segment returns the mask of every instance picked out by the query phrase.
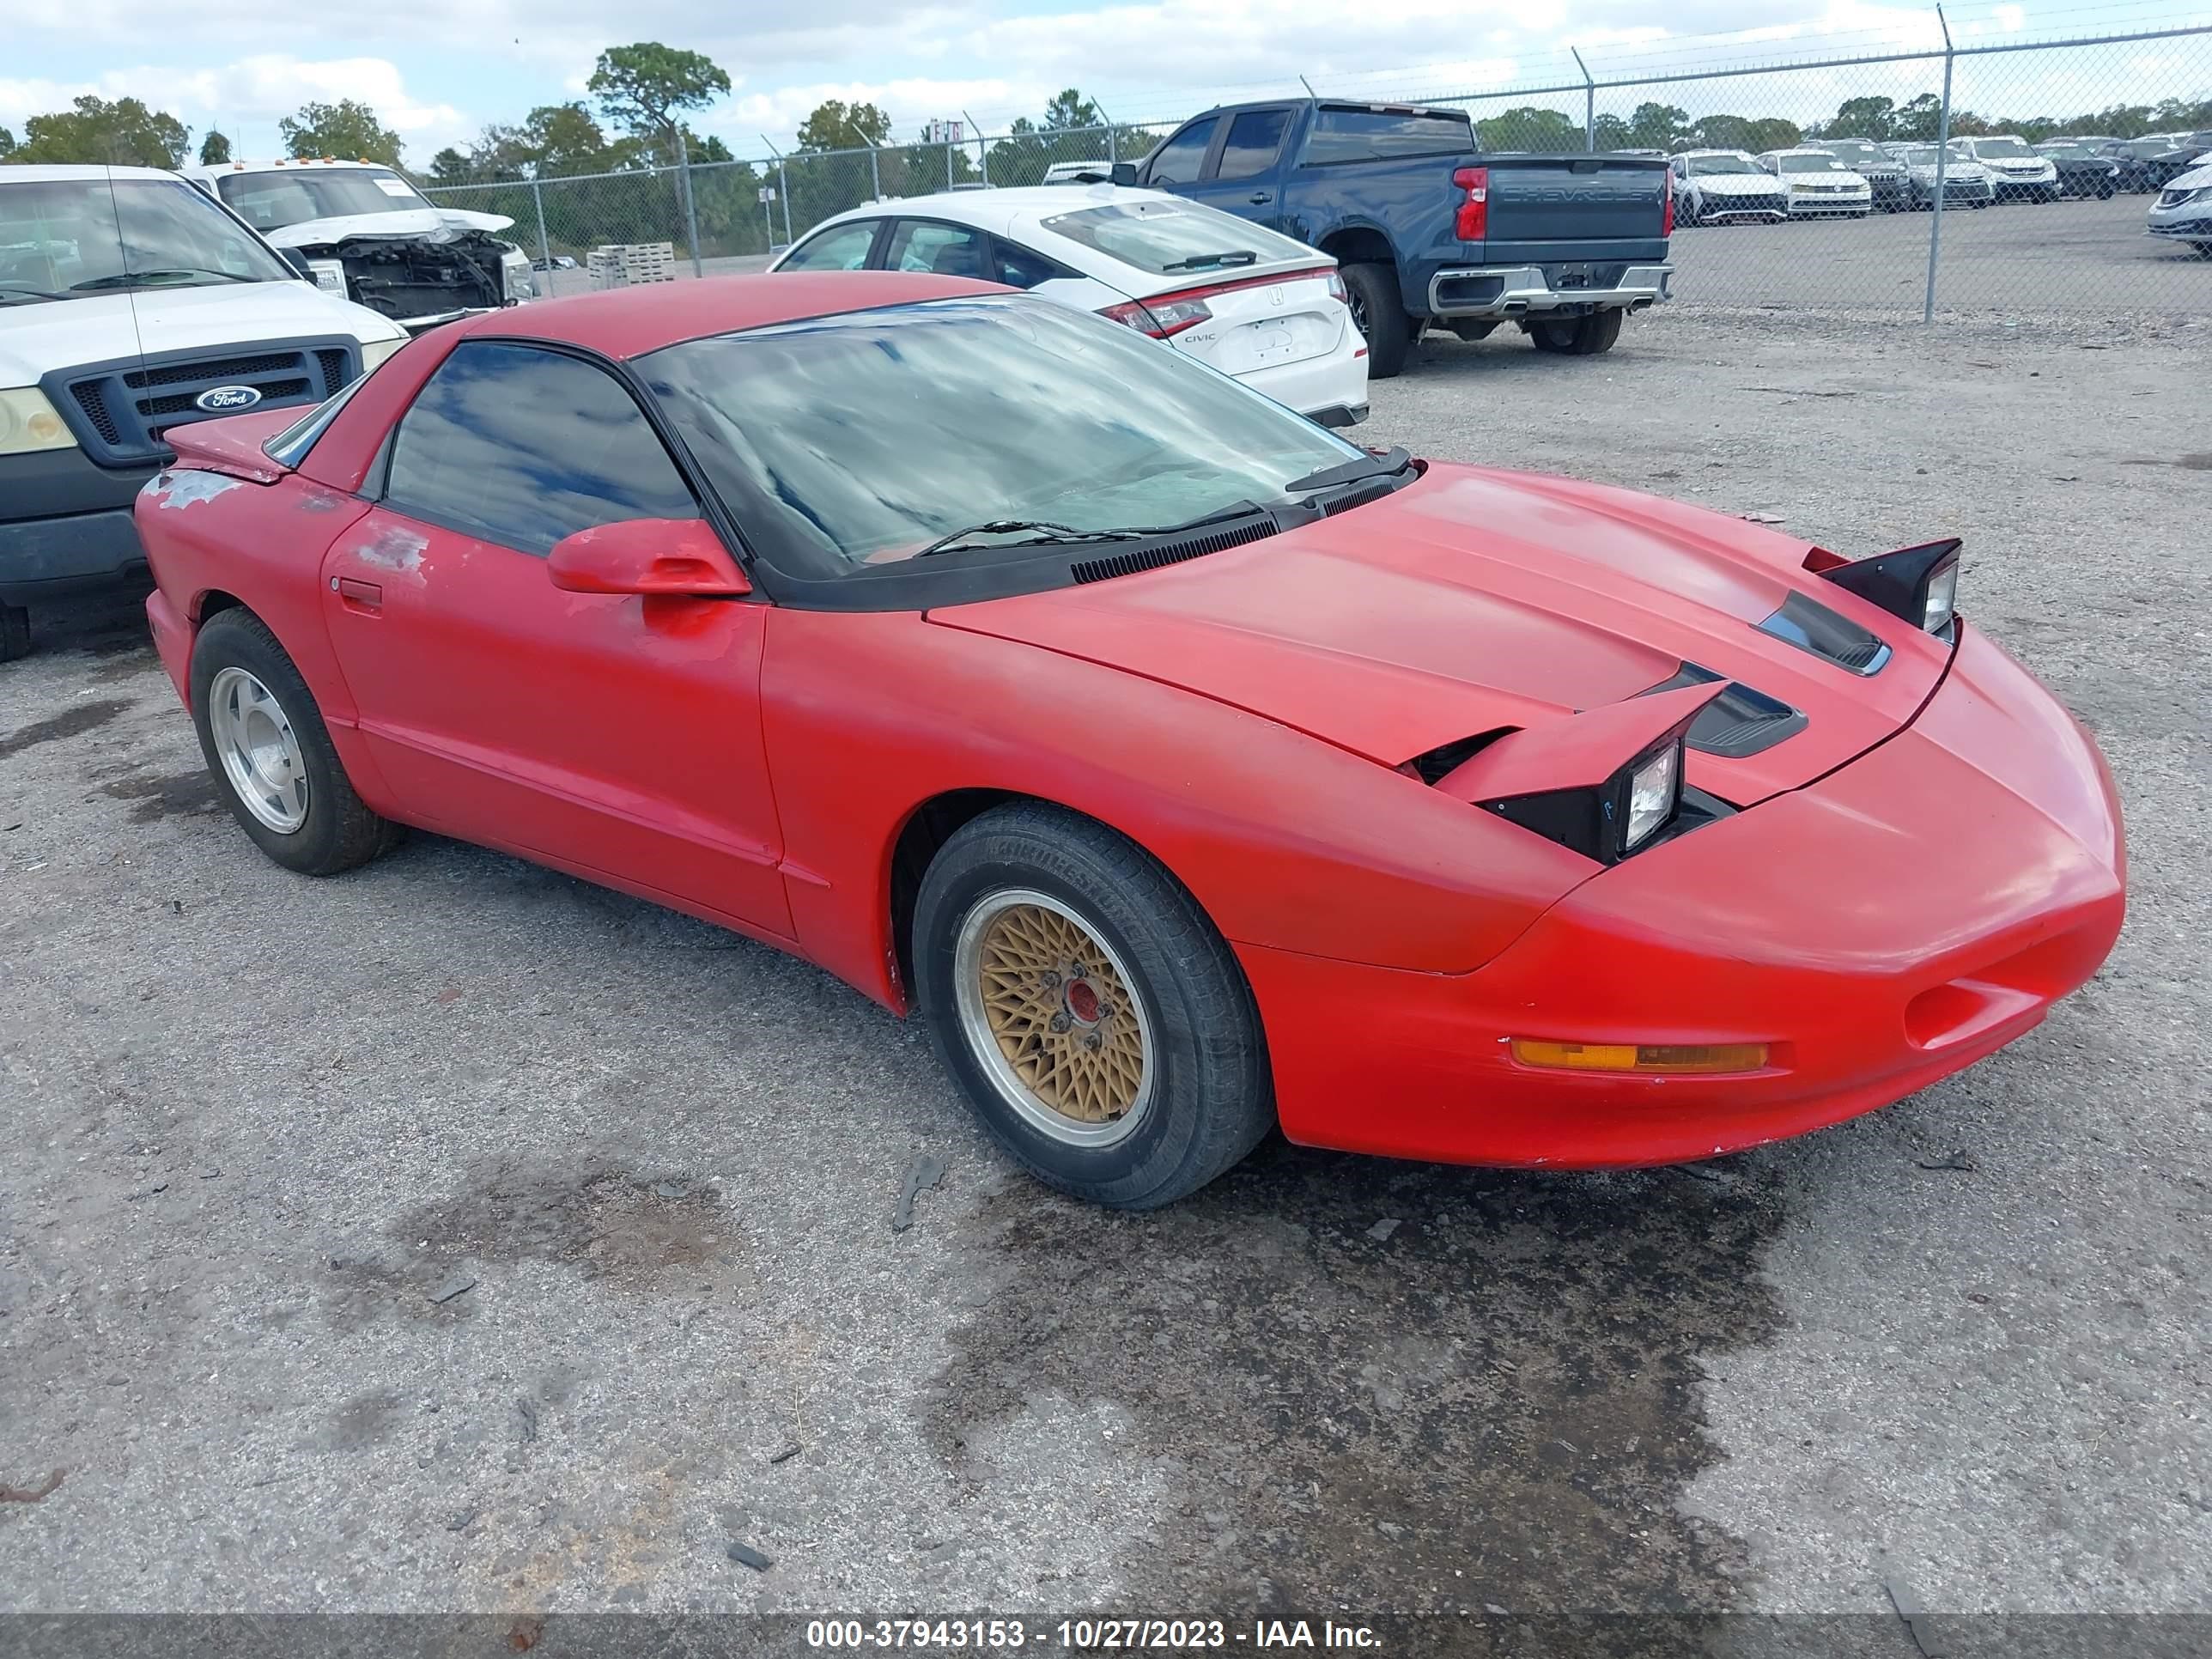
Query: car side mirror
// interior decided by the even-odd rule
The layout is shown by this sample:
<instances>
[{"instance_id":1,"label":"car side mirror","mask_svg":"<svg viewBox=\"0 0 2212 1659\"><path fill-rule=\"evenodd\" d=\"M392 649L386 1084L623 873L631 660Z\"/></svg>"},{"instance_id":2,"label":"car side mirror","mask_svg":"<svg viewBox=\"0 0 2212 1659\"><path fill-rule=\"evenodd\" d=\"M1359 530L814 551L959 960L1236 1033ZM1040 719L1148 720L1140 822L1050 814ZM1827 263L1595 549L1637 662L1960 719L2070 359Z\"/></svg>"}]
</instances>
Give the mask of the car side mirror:
<instances>
[{"instance_id":1,"label":"car side mirror","mask_svg":"<svg viewBox=\"0 0 2212 1659\"><path fill-rule=\"evenodd\" d=\"M317 281L306 254L298 248L288 247L277 250L285 263L292 268L300 277L311 283Z\"/></svg>"},{"instance_id":2,"label":"car side mirror","mask_svg":"<svg viewBox=\"0 0 2212 1659\"><path fill-rule=\"evenodd\" d=\"M1118 161L1112 164L1109 170L1109 182L1115 186L1134 186L1138 181L1138 167L1135 162Z\"/></svg>"},{"instance_id":3,"label":"car side mirror","mask_svg":"<svg viewBox=\"0 0 2212 1659\"><path fill-rule=\"evenodd\" d=\"M751 584L706 520L641 519L599 526L575 532L555 544L548 561L549 576L556 589L593 594L726 597L750 593Z\"/></svg>"}]
</instances>

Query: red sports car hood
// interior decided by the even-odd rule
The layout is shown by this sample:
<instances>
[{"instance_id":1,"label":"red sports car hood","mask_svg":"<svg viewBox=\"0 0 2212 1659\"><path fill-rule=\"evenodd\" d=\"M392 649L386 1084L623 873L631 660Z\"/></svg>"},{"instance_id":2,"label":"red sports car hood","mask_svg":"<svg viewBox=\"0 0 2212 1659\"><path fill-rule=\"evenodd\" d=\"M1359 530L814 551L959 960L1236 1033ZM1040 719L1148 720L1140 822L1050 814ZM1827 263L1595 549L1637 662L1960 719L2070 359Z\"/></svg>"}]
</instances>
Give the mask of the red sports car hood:
<instances>
[{"instance_id":1,"label":"red sports car hood","mask_svg":"<svg viewBox=\"0 0 2212 1659\"><path fill-rule=\"evenodd\" d=\"M1738 760L1692 752L1690 780L1739 805L1804 784L1862 753L1909 722L1942 678L1948 646L1802 570L1808 544L1705 509L1566 479L1439 464L1395 495L1291 532L1147 573L931 612L931 621L1110 665L1244 708L1389 765L1499 726L1529 726L1638 695L1694 664L1787 703L1808 717L1802 731ZM1867 677L1758 629L1792 591L1802 591L1890 644L1889 660Z\"/></svg>"}]
</instances>

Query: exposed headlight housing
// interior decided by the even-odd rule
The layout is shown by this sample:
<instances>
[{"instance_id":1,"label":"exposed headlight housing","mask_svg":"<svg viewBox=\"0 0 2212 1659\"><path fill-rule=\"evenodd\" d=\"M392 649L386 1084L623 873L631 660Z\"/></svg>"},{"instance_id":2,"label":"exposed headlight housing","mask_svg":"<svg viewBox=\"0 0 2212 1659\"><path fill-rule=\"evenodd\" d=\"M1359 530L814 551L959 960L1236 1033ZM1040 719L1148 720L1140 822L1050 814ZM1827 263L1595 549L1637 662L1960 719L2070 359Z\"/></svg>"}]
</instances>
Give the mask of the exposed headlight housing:
<instances>
[{"instance_id":1,"label":"exposed headlight housing","mask_svg":"<svg viewBox=\"0 0 2212 1659\"><path fill-rule=\"evenodd\" d=\"M340 261L327 259L311 259L307 262L309 272L315 284L320 289L344 298L347 295L347 280L343 264Z\"/></svg>"},{"instance_id":2,"label":"exposed headlight housing","mask_svg":"<svg viewBox=\"0 0 2212 1659\"><path fill-rule=\"evenodd\" d=\"M35 386L0 390L0 455L75 447L77 441L42 392Z\"/></svg>"},{"instance_id":3,"label":"exposed headlight housing","mask_svg":"<svg viewBox=\"0 0 2212 1659\"><path fill-rule=\"evenodd\" d=\"M1832 583L1934 635L1948 635L1954 618L1959 559L1962 543L1957 538L1906 548L1824 569L1819 574Z\"/></svg>"},{"instance_id":4,"label":"exposed headlight housing","mask_svg":"<svg viewBox=\"0 0 2212 1659\"><path fill-rule=\"evenodd\" d=\"M1672 817L1680 800L1683 741L1679 738L1653 751L1630 769L1623 846L1624 852L1634 850Z\"/></svg>"},{"instance_id":5,"label":"exposed headlight housing","mask_svg":"<svg viewBox=\"0 0 2212 1659\"><path fill-rule=\"evenodd\" d=\"M1647 845L1675 818L1682 803L1684 750L1690 720L1685 720L1595 787L1560 789L1480 802L1483 808L1607 866L1614 864Z\"/></svg>"}]
</instances>

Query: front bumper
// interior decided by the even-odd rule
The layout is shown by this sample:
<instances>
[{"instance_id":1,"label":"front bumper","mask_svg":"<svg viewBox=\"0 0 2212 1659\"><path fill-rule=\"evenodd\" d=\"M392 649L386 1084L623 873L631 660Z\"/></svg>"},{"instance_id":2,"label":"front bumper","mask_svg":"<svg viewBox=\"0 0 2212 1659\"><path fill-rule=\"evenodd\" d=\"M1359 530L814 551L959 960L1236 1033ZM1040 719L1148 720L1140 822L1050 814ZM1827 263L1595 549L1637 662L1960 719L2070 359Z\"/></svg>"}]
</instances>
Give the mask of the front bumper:
<instances>
[{"instance_id":1,"label":"front bumper","mask_svg":"<svg viewBox=\"0 0 2212 1659\"><path fill-rule=\"evenodd\" d=\"M2188 210L2175 209L2162 216L2154 209L2145 232L2151 236L2191 242L2212 242L2212 204L2191 204Z\"/></svg>"},{"instance_id":2,"label":"front bumper","mask_svg":"<svg viewBox=\"0 0 2212 1659\"><path fill-rule=\"evenodd\" d=\"M1870 211L1873 204L1873 193L1869 191L1851 194L1813 196L1792 195L1788 201L1790 217L1802 218L1832 215L1862 214Z\"/></svg>"},{"instance_id":3,"label":"front bumper","mask_svg":"<svg viewBox=\"0 0 2212 1659\"><path fill-rule=\"evenodd\" d=\"M26 605L77 586L134 575L144 565L144 556L130 510L139 487L159 470L158 464L112 469L98 466L79 448L68 447L0 459L0 603Z\"/></svg>"},{"instance_id":4,"label":"front bumper","mask_svg":"<svg viewBox=\"0 0 2212 1659\"><path fill-rule=\"evenodd\" d=\"M1890 1104L2012 1042L2094 973L2118 937L2124 907L2124 858L2118 803L2108 773L2087 733L2008 655L1966 629L1945 681L1911 727L1820 781L1677 838L1583 883L1487 966L1466 975L1419 974L1237 945L1265 1023L1282 1125L1291 1140L1366 1152L1492 1165L1593 1167L1692 1161L1794 1135ZM1668 1044L1759 1042L1771 1046L1766 1069L1727 1076L1612 1076L1525 1068L1510 1057L1511 1037Z\"/></svg>"},{"instance_id":5,"label":"front bumper","mask_svg":"<svg viewBox=\"0 0 2212 1659\"><path fill-rule=\"evenodd\" d=\"M1429 314L1439 318L1510 319L1535 313L1570 312L1576 314L1605 309L1640 309L1668 299L1673 266L1630 264L1622 269L1616 283L1604 287L1557 285L1545 267L1452 268L1438 271L1428 285Z\"/></svg>"},{"instance_id":6,"label":"front bumper","mask_svg":"<svg viewBox=\"0 0 2212 1659\"><path fill-rule=\"evenodd\" d=\"M1701 199L1696 215L1699 223L1715 223L1729 221L1779 222L1788 217L1787 198L1778 194Z\"/></svg>"}]
</instances>

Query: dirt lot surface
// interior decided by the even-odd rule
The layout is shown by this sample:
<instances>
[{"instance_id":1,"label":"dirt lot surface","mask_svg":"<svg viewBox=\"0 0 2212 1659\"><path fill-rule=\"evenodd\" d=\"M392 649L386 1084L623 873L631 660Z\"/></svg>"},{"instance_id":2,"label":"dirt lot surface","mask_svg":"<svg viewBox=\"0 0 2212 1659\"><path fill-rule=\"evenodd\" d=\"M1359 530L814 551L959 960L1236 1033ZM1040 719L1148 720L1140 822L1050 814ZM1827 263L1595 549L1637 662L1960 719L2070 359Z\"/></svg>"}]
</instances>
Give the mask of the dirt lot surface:
<instances>
[{"instance_id":1,"label":"dirt lot surface","mask_svg":"<svg viewBox=\"0 0 2212 1659\"><path fill-rule=\"evenodd\" d=\"M2206 1415L2212 1146L2206 524L2212 521L2212 326L2106 337L1719 324L1682 314L1635 319L1608 357L1552 359L1514 336L1430 344L1410 374L1376 388L1370 441L1582 475L1760 514L1849 554L1957 532L1968 539L1961 611L2022 656L2100 734L2130 809L2132 914L2106 970L2033 1034L1959 1077L1850 1126L1697 1169L1603 1176L1514 1176L1271 1147L1192 1201L1135 1218L1059 1201L994 1158L915 1031L814 970L713 929L499 856L422 836L361 872L319 884L269 865L216 806L189 725L124 602L41 615L41 653L0 670L0 1475L2 1501L0 1607L19 1610L1096 1610L1210 1613L1426 1611L1476 1620L1558 1608L1857 1613L1855 1651L1913 1654L1885 1581L1939 1612L2168 1613L2212 1607L2212 1425ZM902 1233L889 1224L910 1159L946 1165Z\"/></svg>"}]
</instances>

